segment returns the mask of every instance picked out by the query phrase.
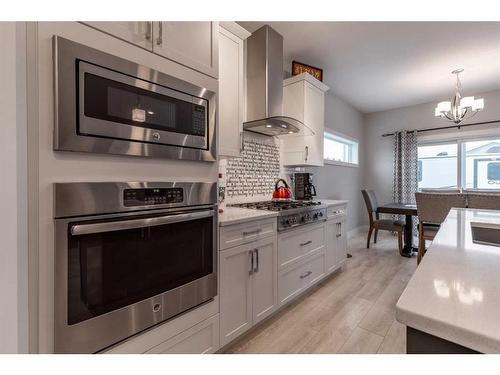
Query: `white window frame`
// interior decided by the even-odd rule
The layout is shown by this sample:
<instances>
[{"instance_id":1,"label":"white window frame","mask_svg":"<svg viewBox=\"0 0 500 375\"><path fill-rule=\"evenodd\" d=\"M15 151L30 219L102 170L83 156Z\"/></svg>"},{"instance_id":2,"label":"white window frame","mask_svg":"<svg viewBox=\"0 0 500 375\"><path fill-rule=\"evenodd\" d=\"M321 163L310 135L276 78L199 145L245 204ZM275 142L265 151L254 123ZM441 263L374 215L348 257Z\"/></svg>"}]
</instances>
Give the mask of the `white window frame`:
<instances>
[{"instance_id":1,"label":"white window frame","mask_svg":"<svg viewBox=\"0 0 500 375\"><path fill-rule=\"evenodd\" d=\"M457 144L457 189L461 189L463 191L484 191L486 190L480 189L467 189L463 187L465 182L465 158L462 158L463 154L463 147L464 143L478 141L484 141L498 139L500 138L500 134L496 134L494 135L484 135L457 137L449 138L445 138L437 140L426 140L418 141L417 146L428 146L432 145ZM500 191L500 189L488 189L487 191L496 192Z\"/></svg>"},{"instance_id":2,"label":"white window frame","mask_svg":"<svg viewBox=\"0 0 500 375\"><path fill-rule=\"evenodd\" d=\"M359 163L360 145L359 140L355 138L341 133L332 129L325 127L323 135L324 139L326 136L326 132L334 136L339 137L356 144L357 146L357 163L340 161L327 159L324 158L324 163L331 165L349 167L355 168L359 167ZM323 154L324 156L324 149Z\"/></svg>"}]
</instances>

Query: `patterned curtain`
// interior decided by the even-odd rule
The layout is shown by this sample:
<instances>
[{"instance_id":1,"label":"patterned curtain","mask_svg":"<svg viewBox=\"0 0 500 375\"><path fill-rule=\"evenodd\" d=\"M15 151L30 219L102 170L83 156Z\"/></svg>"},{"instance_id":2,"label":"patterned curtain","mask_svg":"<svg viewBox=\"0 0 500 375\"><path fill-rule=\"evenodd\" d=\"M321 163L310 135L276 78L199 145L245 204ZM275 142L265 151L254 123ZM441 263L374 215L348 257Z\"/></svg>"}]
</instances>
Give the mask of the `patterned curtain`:
<instances>
[{"instance_id":1,"label":"patterned curtain","mask_svg":"<svg viewBox=\"0 0 500 375\"><path fill-rule=\"evenodd\" d=\"M418 157L417 148L417 131L408 132L406 131L396 132L394 136L394 168L393 191L393 202L398 203L415 203L415 193L417 190L417 169L418 165L417 161Z\"/></svg>"}]
</instances>

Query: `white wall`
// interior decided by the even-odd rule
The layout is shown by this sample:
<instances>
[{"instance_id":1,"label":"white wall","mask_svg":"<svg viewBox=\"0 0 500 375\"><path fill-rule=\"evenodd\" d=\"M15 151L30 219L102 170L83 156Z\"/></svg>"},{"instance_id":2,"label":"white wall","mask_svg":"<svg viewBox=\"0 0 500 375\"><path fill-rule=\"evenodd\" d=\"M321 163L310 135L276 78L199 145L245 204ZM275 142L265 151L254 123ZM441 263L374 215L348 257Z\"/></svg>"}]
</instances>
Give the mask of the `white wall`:
<instances>
[{"instance_id":1,"label":"white wall","mask_svg":"<svg viewBox=\"0 0 500 375\"><path fill-rule=\"evenodd\" d=\"M0 92L0 108L2 108L2 118L0 126L0 172L1 176L0 193L2 200L2 214L0 218L1 241L0 250L0 295L2 299L0 306L0 353L12 353L27 352L27 233L26 229L27 211L26 182L27 178L26 169L25 67L25 39L24 24L0 22L0 48L3 52L0 57L0 81L2 85Z\"/></svg>"},{"instance_id":2,"label":"white wall","mask_svg":"<svg viewBox=\"0 0 500 375\"><path fill-rule=\"evenodd\" d=\"M363 115L353 107L329 91L325 97L325 127L342 134L359 140L360 163L358 167L351 167L326 164L322 167L307 168L307 171L313 173L313 179L317 190L318 196L322 198L349 200L347 225L349 231L363 224L363 217L364 213L362 203L361 189L364 166L364 160L363 156L364 150L363 119Z\"/></svg>"},{"instance_id":3,"label":"white wall","mask_svg":"<svg viewBox=\"0 0 500 375\"><path fill-rule=\"evenodd\" d=\"M390 133L396 130L429 128L446 126L452 124L440 118L434 117L435 102L368 114L364 118L365 145L364 162L364 171L365 175L362 183L363 187L374 189L378 196L380 205L392 201L393 163L393 138L380 136L385 133ZM455 138L460 137L473 137L488 134L500 135L500 124L467 128L458 131L434 131L419 134L419 140L423 141ZM500 90L484 93L465 93L468 95L472 94L478 97L483 97L485 101L485 109L468 122L477 122L493 120L500 120Z\"/></svg>"}]
</instances>

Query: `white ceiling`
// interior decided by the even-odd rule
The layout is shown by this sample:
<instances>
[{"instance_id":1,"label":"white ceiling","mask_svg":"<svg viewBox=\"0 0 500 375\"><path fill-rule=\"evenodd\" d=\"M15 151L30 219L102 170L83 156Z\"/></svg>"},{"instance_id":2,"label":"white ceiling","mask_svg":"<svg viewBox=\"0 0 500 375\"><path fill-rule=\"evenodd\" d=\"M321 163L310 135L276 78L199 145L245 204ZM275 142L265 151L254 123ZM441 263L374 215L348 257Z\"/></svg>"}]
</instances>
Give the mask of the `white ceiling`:
<instances>
[{"instance_id":1,"label":"white ceiling","mask_svg":"<svg viewBox=\"0 0 500 375\"><path fill-rule=\"evenodd\" d=\"M283 35L285 61L297 60L324 69L324 82L331 87L332 91L364 113L380 111L438 100L451 96L454 86L454 77L450 73L453 69L461 67L466 69L461 78L465 95L489 91L500 88L500 22L239 22L244 27L252 32L266 23Z\"/></svg>"}]
</instances>

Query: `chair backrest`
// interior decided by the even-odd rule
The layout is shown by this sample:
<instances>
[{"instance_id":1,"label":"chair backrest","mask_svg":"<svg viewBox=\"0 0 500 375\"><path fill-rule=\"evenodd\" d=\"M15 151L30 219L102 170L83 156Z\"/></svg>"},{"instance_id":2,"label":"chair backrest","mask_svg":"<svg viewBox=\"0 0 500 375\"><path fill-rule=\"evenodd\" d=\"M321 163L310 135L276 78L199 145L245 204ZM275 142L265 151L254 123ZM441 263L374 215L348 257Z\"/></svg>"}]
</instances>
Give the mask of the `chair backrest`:
<instances>
[{"instance_id":1,"label":"chair backrest","mask_svg":"<svg viewBox=\"0 0 500 375\"><path fill-rule=\"evenodd\" d=\"M467 193L467 208L500 210L500 193Z\"/></svg>"},{"instance_id":2,"label":"chair backrest","mask_svg":"<svg viewBox=\"0 0 500 375\"><path fill-rule=\"evenodd\" d=\"M420 222L441 224L443 222L451 208L455 207L458 208L466 208L466 195L461 193L415 193L418 216Z\"/></svg>"},{"instance_id":3,"label":"chair backrest","mask_svg":"<svg viewBox=\"0 0 500 375\"><path fill-rule=\"evenodd\" d=\"M373 212L376 212L378 207L378 202L374 191L369 189L364 189L366 190L361 190L366 206L368 213L370 221L371 224L373 220Z\"/></svg>"},{"instance_id":4,"label":"chair backrest","mask_svg":"<svg viewBox=\"0 0 500 375\"><path fill-rule=\"evenodd\" d=\"M461 193L461 190L459 189L449 189L431 188L424 188L420 190L422 191L420 192L429 193Z\"/></svg>"}]
</instances>

